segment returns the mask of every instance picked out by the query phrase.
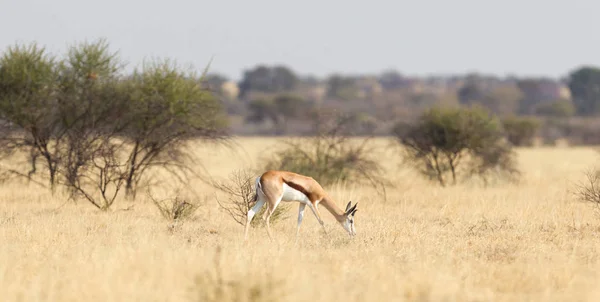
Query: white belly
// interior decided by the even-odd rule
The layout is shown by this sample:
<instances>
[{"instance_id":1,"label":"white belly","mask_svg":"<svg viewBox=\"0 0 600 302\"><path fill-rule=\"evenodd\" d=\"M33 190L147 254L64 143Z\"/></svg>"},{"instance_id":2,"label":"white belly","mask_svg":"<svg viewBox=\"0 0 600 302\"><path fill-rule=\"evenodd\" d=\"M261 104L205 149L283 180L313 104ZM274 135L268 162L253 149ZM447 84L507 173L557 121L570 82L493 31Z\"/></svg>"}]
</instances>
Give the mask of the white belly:
<instances>
[{"instance_id":1,"label":"white belly","mask_svg":"<svg viewBox=\"0 0 600 302\"><path fill-rule=\"evenodd\" d=\"M310 201L308 197L303 193L295 189L284 183L283 186L283 192L282 201L295 201L303 203L309 203Z\"/></svg>"}]
</instances>

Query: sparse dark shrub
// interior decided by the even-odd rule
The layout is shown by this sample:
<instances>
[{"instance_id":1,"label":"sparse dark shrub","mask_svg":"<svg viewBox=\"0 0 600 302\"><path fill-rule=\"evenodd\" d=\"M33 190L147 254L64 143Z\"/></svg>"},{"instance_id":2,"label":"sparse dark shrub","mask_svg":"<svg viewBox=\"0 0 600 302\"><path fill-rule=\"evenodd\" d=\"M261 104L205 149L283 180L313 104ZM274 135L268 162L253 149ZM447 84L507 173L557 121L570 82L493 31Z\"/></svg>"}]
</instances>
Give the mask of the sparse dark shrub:
<instances>
[{"instance_id":1,"label":"sparse dark shrub","mask_svg":"<svg viewBox=\"0 0 600 302\"><path fill-rule=\"evenodd\" d=\"M173 222L188 219L192 216L199 206L199 204L191 203L184 199L179 196L173 198L169 198L158 200L153 197L149 195L152 201L159 211L162 217L169 221Z\"/></svg>"},{"instance_id":2,"label":"sparse dark shrub","mask_svg":"<svg viewBox=\"0 0 600 302\"><path fill-rule=\"evenodd\" d=\"M535 136L537 132L541 125L540 121L534 118L530 118L520 117L510 116L512 117L507 117L502 120L504 130L507 138L509 142L515 146L532 146L534 141Z\"/></svg>"},{"instance_id":3,"label":"sparse dark shrub","mask_svg":"<svg viewBox=\"0 0 600 302\"><path fill-rule=\"evenodd\" d=\"M285 141L287 147L270 155L265 165L265 169L284 170L310 176L325 186L338 182L347 182L351 184L368 184L373 186L385 195L385 187L388 183L383 176L384 171L377 156L377 146L372 143L372 137L360 138L351 136L350 129L356 129L356 123L362 121L354 115L334 115L332 116L321 116L314 125L316 135L306 138L293 139Z\"/></svg>"},{"instance_id":4,"label":"sparse dark shrub","mask_svg":"<svg viewBox=\"0 0 600 302\"><path fill-rule=\"evenodd\" d=\"M519 173L516 167L515 155L510 146L504 142L502 129L498 119L482 108L477 106L470 108L451 107L445 108L433 108L426 111L415 121L410 123L398 123L394 129L393 133L405 152L405 160L416 166L419 171L430 179L435 179L441 185L456 184L459 180L479 176L486 184L492 174L508 177L512 179Z\"/></svg>"}]
</instances>

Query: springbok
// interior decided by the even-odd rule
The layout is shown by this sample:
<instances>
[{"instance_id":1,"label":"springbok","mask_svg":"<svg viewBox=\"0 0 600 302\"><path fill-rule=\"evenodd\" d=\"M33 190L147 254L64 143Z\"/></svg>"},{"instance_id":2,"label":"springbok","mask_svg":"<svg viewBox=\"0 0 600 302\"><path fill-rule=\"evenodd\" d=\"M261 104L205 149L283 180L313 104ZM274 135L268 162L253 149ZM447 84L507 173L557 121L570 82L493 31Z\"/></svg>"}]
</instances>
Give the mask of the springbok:
<instances>
[{"instance_id":1,"label":"springbok","mask_svg":"<svg viewBox=\"0 0 600 302\"><path fill-rule=\"evenodd\" d=\"M304 214L305 206L309 207L325 231L324 223L319 212L318 205L323 205L334 217L348 233L351 237L355 236L354 216L357 210L357 202L352 207L351 200L346 206L345 210L340 209L318 182L312 178L292 172L284 171L269 170L265 172L260 176L256 178L255 187L256 192L254 198L256 203L248 212L244 235L244 241L248 240L248 232L250 224L255 215L262 207L266 202L267 208L262 218L266 220L267 231L270 239L273 240L269 222L271 216L281 201L299 203L299 209L296 234L296 242L298 239L299 233Z\"/></svg>"}]
</instances>

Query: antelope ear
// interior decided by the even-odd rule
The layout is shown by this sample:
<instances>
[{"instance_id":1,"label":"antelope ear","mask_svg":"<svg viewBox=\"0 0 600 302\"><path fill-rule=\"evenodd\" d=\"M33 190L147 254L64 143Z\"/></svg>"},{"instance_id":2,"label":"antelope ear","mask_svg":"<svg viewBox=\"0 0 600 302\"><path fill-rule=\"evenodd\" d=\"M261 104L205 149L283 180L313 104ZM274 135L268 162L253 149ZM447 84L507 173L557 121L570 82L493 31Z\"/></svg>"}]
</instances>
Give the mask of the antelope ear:
<instances>
[{"instance_id":1,"label":"antelope ear","mask_svg":"<svg viewBox=\"0 0 600 302\"><path fill-rule=\"evenodd\" d=\"M349 215L354 216L356 212L358 209L354 209L351 213L351 214Z\"/></svg>"},{"instance_id":2,"label":"antelope ear","mask_svg":"<svg viewBox=\"0 0 600 302\"><path fill-rule=\"evenodd\" d=\"M345 212L348 213L349 208L350 210L351 205L351 201L349 201L346 207Z\"/></svg>"}]
</instances>

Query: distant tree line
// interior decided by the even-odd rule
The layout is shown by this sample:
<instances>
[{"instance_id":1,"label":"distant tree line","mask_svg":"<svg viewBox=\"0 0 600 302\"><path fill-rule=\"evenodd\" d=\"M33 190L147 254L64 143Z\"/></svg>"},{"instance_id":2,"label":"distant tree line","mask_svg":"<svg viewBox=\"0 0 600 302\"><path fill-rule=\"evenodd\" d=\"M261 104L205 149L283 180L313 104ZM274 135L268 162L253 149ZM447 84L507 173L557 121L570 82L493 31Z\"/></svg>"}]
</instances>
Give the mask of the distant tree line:
<instances>
[{"instance_id":1,"label":"distant tree line","mask_svg":"<svg viewBox=\"0 0 600 302\"><path fill-rule=\"evenodd\" d=\"M537 119L539 124L536 134L549 141L562 137L570 138L573 143L584 142L600 142L600 137L595 141L589 133L600 130L600 124L593 121L600 113L600 67L582 66L571 71L563 79L500 77L472 74L442 77L431 77L419 78L405 76L395 71L385 71L377 75L345 75L336 73L322 79L310 76L300 76L288 67L281 65L258 65L253 68L246 70L238 83L233 83L223 76L215 74L208 76L218 80L221 86L225 83L238 84L239 93L226 97L225 102L230 115L243 117L232 125L232 131L239 134L261 134L288 135L311 134L309 122L315 111L336 110L340 112L360 114L376 123L380 134L387 135L399 120L413 119L416 115L430 108L440 106L480 106L501 117L524 116ZM218 95L227 95L222 90L216 89Z\"/></svg>"},{"instance_id":2,"label":"distant tree line","mask_svg":"<svg viewBox=\"0 0 600 302\"><path fill-rule=\"evenodd\" d=\"M311 77L303 78L295 74L290 68L279 65L273 66L260 65L244 72L239 84L239 99L252 99L252 92L269 94L297 92L304 95L303 90L321 85L324 90L324 96L331 99L361 99L361 91L364 91L368 78L383 90L398 90L423 86L431 88L442 86L441 82L445 82L446 90L455 92L460 104L470 104L477 103L490 109L495 113L506 114L516 113L567 116L576 115L587 116L600 114L600 67L585 66L572 70L565 79L535 78L504 78L492 77L475 74L441 78L422 79L405 77L396 72L387 71L375 76L348 76L335 73L322 80ZM562 95L558 90L563 83L569 95ZM224 82L226 77L214 75Z\"/></svg>"}]
</instances>

